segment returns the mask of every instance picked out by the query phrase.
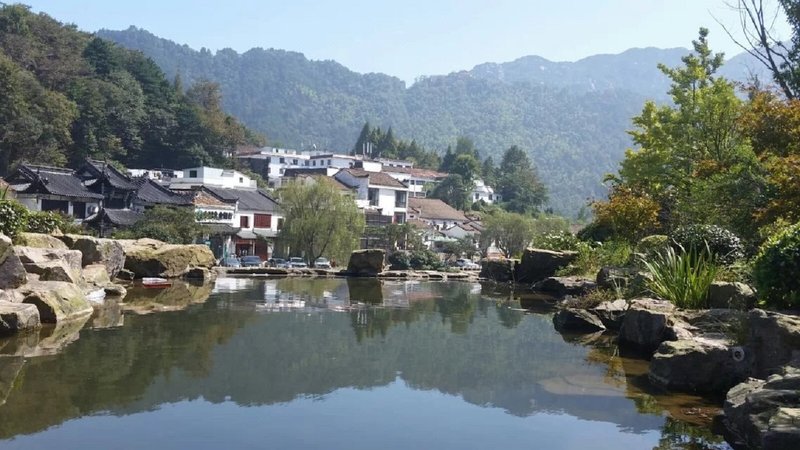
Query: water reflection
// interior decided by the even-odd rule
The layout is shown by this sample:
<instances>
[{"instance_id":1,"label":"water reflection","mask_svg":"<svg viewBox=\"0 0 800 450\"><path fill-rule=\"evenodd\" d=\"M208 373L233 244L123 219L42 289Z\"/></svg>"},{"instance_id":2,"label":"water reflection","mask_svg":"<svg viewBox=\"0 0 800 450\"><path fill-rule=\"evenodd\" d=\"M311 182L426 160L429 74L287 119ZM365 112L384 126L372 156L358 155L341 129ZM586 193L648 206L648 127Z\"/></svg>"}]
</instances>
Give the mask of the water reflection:
<instances>
[{"instance_id":1,"label":"water reflection","mask_svg":"<svg viewBox=\"0 0 800 450\"><path fill-rule=\"evenodd\" d=\"M720 441L709 433L704 411L712 412L709 402L696 397L668 395L651 390L646 383L646 364L619 354L610 337L598 335L587 341L555 333L548 314L525 314L514 294L485 295L477 284L331 279L286 279L277 280L221 279L213 287L186 285L167 292L132 291L134 295L125 299L125 311L137 312L126 317L122 326L101 327L116 320L91 320L90 325L103 331L84 330L58 357L38 358L18 350L16 344L0 358L0 410L0 437L5 438L41 432L64 421L99 414L109 414L123 418L131 414L154 411L166 404L202 399L210 403L265 407L277 404L294 404L304 398L324 399L347 388L370 391L389 386L423 392L437 392L463 399L465 408L475 405L505 411L509 417L532 420L552 414L591 422L612 424L622 432L640 435L657 434L651 446L702 448ZM278 311L263 306L303 301L303 307ZM167 309L174 312L144 315L138 313ZM357 404L343 415L360 413ZM399 403L394 408L421 407Z\"/></svg>"}]
</instances>

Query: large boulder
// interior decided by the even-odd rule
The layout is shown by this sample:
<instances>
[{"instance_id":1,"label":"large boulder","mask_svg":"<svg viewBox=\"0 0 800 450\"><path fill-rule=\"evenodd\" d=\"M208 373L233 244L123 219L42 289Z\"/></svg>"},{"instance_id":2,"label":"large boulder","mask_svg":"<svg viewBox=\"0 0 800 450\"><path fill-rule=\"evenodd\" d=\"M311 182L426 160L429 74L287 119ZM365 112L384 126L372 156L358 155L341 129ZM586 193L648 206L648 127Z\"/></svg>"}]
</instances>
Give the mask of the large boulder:
<instances>
[{"instance_id":1,"label":"large boulder","mask_svg":"<svg viewBox=\"0 0 800 450\"><path fill-rule=\"evenodd\" d=\"M724 406L724 422L729 432L728 440L740 447L756 448L764 450L795 449L800 448L800 371L790 369L788 373L771 376L766 380L750 379L732 388L727 394Z\"/></svg>"},{"instance_id":2,"label":"large boulder","mask_svg":"<svg viewBox=\"0 0 800 450\"><path fill-rule=\"evenodd\" d=\"M747 343L754 353L755 361L755 377L764 378L779 371L781 367L792 362L800 362L800 317L755 309L749 313L747 327L749 332Z\"/></svg>"},{"instance_id":3,"label":"large boulder","mask_svg":"<svg viewBox=\"0 0 800 450\"><path fill-rule=\"evenodd\" d=\"M35 233L20 233L20 240L25 246L29 247L49 249L54 249L69 250L68 246L61 240L57 237L49 234Z\"/></svg>"},{"instance_id":4,"label":"large boulder","mask_svg":"<svg viewBox=\"0 0 800 450\"><path fill-rule=\"evenodd\" d=\"M385 252L383 249L366 249L364 250L357 250L352 252L347 268L347 274L357 276L375 276L383 271L384 266Z\"/></svg>"},{"instance_id":5,"label":"large boulder","mask_svg":"<svg viewBox=\"0 0 800 450\"><path fill-rule=\"evenodd\" d=\"M751 370L752 360L743 348L730 345L725 338L698 337L673 341L666 341L661 344L651 360L649 370L649 377L652 382L669 389L693 392L724 393L738 383L746 379Z\"/></svg>"},{"instance_id":6,"label":"large boulder","mask_svg":"<svg viewBox=\"0 0 800 450\"><path fill-rule=\"evenodd\" d=\"M636 299L631 302L631 307L626 311L620 330L619 343L635 347L646 352L654 352L662 342L669 340L676 340L683 337L688 338L692 336L687 330L688 326L674 316L675 306L668 302L651 299Z\"/></svg>"},{"instance_id":7,"label":"large boulder","mask_svg":"<svg viewBox=\"0 0 800 450\"><path fill-rule=\"evenodd\" d=\"M22 331L26 331L39 328L41 325L38 309L33 305L20 303L13 303L4 301L0 301L0 336L10 335Z\"/></svg>"},{"instance_id":8,"label":"large boulder","mask_svg":"<svg viewBox=\"0 0 800 450\"><path fill-rule=\"evenodd\" d=\"M515 267L518 262L517 260L507 259L484 259L481 264L481 271L478 277L497 282L504 283L514 281L515 271Z\"/></svg>"},{"instance_id":9,"label":"large boulder","mask_svg":"<svg viewBox=\"0 0 800 450\"><path fill-rule=\"evenodd\" d=\"M81 265L82 255L80 251L49 248L22 247L16 246L15 252L24 266L26 272L39 275L39 279L43 281L63 281L81 285L82 281Z\"/></svg>"},{"instance_id":10,"label":"large boulder","mask_svg":"<svg viewBox=\"0 0 800 450\"><path fill-rule=\"evenodd\" d=\"M84 267L82 271L84 281L89 285L95 287L104 287L111 284L111 279L104 264L92 264Z\"/></svg>"},{"instance_id":11,"label":"large boulder","mask_svg":"<svg viewBox=\"0 0 800 450\"><path fill-rule=\"evenodd\" d=\"M620 299L612 301L605 301L594 307L590 311L599 318L605 327L612 330L620 330L626 312L629 306L628 300Z\"/></svg>"},{"instance_id":12,"label":"large boulder","mask_svg":"<svg viewBox=\"0 0 800 450\"><path fill-rule=\"evenodd\" d=\"M757 297L753 289L743 283L737 282L718 282L711 283L709 290L709 307L714 308L750 309L756 304Z\"/></svg>"},{"instance_id":13,"label":"large boulder","mask_svg":"<svg viewBox=\"0 0 800 450\"><path fill-rule=\"evenodd\" d=\"M113 279L125 265L125 253L120 242L115 240L82 235L70 235L61 236L62 241L71 249L80 251L82 254L82 265L101 264L105 265L109 276Z\"/></svg>"},{"instance_id":14,"label":"large boulder","mask_svg":"<svg viewBox=\"0 0 800 450\"><path fill-rule=\"evenodd\" d=\"M56 323L81 318L91 314L93 310L81 289L76 284L59 281L32 281L18 289L24 303L33 304L38 308L41 322L46 323Z\"/></svg>"},{"instance_id":15,"label":"large boulder","mask_svg":"<svg viewBox=\"0 0 800 450\"><path fill-rule=\"evenodd\" d=\"M553 320L554 325L557 330L562 331L589 332L589 333L606 330L606 328L600 319L587 310L571 308L565 308L560 310L554 315Z\"/></svg>"},{"instance_id":16,"label":"large boulder","mask_svg":"<svg viewBox=\"0 0 800 450\"><path fill-rule=\"evenodd\" d=\"M16 288L27 282L27 274L23 265L19 258L14 251L13 243L10 238L0 233L0 289L11 289Z\"/></svg>"},{"instance_id":17,"label":"large boulder","mask_svg":"<svg viewBox=\"0 0 800 450\"><path fill-rule=\"evenodd\" d=\"M555 275L558 270L565 267L574 261L577 257L579 253L572 251L555 251L540 249L528 248L523 253L521 261L516 270L516 281L523 283L533 283Z\"/></svg>"},{"instance_id":18,"label":"large boulder","mask_svg":"<svg viewBox=\"0 0 800 450\"><path fill-rule=\"evenodd\" d=\"M134 273L136 277L164 277L169 278L180 277L194 268L212 268L216 261L213 254L208 246L200 244L188 245L168 244L152 239L131 240L119 241L124 250L124 267Z\"/></svg>"},{"instance_id":19,"label":"large boulder","mask_svg":"<svg viewBox=\"0 0 800 450\"><path fill-rule=\"evenodd\" d=\"M594 281L578 277L572 277L549 277L535 283L532 288L537 291L544 292L558 296L564 296L568 295L577 296L583 295L598 287Z\"/></svg>"}]
</instances>

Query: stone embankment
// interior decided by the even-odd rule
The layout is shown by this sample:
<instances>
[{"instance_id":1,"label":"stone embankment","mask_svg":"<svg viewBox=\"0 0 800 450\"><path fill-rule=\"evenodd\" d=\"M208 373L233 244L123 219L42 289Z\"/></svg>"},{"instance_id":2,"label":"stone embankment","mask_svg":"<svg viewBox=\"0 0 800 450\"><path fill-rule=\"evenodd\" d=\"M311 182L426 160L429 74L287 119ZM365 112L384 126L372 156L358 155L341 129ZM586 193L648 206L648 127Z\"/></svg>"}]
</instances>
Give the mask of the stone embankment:
<instances>
[{"instance_id":1,"label":"stone embankment","mask_svg":"<svg viewBox=\"0 0 800 450\"><path fill-rule=\"evenodd\" d=\"M122 241L79 235L64 235L56 236L28 233L19 235L19 245L14 245L8 237L0 234L0 336L40 329L44 323L60 326L72 322L83 322L109 298L123 298L127 289L113 280L124 279L131 280L144 277L181 277L206 280L213 277L214 258L208 247L201 245L173 245L149 239Z\"/></svg>"}]
</instances>

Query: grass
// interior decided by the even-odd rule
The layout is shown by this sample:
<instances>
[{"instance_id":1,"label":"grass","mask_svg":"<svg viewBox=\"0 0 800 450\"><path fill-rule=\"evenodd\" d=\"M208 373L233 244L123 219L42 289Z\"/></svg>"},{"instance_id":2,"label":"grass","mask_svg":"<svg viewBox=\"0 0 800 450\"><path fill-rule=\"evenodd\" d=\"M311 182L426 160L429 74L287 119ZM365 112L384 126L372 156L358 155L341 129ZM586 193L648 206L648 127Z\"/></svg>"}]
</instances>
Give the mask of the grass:
<instances>
[{"instance_id":1,"label":"grass","mask_svg":"<svg viewBox=\"0 0 800 450\"><path fill-rule=\"evenodd\" d=\"M677 251L671 247L642 262L646 269L651 273L652 277L647 283L647 287L655 296L670 301L678 307L686 309L701 309L707 307L709 288L719 272L719 267L708 249L701 251Z\"/></svg>"}]
</instances>

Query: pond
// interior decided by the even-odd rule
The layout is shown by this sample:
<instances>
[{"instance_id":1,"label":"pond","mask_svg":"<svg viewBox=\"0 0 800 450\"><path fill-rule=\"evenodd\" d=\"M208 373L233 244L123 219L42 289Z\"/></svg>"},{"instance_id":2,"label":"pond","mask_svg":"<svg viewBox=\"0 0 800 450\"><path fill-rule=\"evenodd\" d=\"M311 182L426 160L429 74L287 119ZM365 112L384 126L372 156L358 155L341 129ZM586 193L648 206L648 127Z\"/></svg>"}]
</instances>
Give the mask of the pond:
<instances>
[{"instance_id":1,"label":"pond","mask_svg":"<svg viewBox=\"0 0 800 450\"><path fill-rule=\"evenodd\" d=\"M663 393L648 386L646 361L620 355L611 336L564 336L554 330L546 300L519 298L508 292L495 292L492 286L459 282L383 282L371 279L225 279L206 286L177 284L165 291L132 289L124 304L111 304L85 323L43 330L41 334L0 341L0 448L66 448L173 449L265 448L388 449L425 448L447 449L728 448L710 429L717 402L698 397ZM520 309L520 300L538 305L532 312Z\"/></svg>"}]
</instances>

